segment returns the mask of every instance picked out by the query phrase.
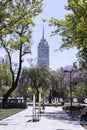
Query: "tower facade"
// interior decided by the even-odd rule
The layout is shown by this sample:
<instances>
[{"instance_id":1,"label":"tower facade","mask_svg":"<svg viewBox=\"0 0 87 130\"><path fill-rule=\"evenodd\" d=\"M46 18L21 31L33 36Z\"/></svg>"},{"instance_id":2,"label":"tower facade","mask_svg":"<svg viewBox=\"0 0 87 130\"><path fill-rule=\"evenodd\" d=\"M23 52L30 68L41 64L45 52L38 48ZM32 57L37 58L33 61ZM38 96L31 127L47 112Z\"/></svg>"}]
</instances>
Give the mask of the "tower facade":
<instances>
[{"instance_id":1,"label":"tower facade","mask_svg":"<svg viewBox=\"0 0 87 130\"><path fill-rule=\"evenodd\" d=\"M38 46L38 66L40 67L44 67L49 68L49 47L48 43L44 37L44 27L43 29L43 33L42 38Z\"/></svg>"}]
</instances>

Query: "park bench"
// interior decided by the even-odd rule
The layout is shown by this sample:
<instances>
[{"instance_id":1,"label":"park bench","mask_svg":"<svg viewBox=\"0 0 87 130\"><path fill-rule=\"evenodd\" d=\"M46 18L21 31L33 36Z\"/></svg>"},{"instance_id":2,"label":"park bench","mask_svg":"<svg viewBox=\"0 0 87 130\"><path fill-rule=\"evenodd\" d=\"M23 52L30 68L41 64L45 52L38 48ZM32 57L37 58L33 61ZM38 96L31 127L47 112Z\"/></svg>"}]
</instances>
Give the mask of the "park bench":
<instances>
[{"instance_id":1,"label":"park bench","mask_svg":"<svg viewBox=\"0 0 87 130\"><path fill-rule=\"evenodd\" d=\"M87 107L84 107L81 112L81 116L80 114L81 118L81 121L84 121L82 120L87 121Z\"/></svg>"}]
</instances>

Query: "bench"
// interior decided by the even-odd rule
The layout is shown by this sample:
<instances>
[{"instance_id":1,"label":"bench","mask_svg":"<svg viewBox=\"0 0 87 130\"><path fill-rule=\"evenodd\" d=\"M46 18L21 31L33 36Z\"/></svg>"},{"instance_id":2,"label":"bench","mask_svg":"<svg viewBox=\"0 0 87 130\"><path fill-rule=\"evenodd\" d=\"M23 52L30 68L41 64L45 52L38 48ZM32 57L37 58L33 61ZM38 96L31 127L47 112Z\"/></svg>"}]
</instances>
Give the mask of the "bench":
<instances>
[{"instance_id":1,"label":"bench","mask_svg":"<svg viewBox=\"0 0 87 130\"><path fill-rule=\"evenodd\" d=\"M84 121L82 120L86 121L87 119L87 107L85 107L82 109L81 116L81 121Z\"/></svg>"}]
</instances>

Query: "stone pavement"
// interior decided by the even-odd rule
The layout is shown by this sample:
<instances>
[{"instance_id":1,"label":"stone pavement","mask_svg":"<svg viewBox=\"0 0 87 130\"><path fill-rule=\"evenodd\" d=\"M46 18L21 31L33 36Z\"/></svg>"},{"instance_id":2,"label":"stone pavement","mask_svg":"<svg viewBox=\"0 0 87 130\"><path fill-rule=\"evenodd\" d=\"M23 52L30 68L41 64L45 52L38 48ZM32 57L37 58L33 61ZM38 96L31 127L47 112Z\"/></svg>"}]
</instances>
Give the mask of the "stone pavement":
<instances>
[{"instance_id":1,"label":"stone pavement","mask_svg":"<svg viewBox=\"0 0 87 130\"><path fill-rule=\"evenodd\" d=\"M0 130L86 130L81 126L79 121L76 121L74 120L65 113L62 109L62 107L46 107L45 109L45 113L41 115L40 121L34 122L32 120L32 107L29 106L27 109L14 115L4 119L0 121Z\"/></svg>"}]
</instances>

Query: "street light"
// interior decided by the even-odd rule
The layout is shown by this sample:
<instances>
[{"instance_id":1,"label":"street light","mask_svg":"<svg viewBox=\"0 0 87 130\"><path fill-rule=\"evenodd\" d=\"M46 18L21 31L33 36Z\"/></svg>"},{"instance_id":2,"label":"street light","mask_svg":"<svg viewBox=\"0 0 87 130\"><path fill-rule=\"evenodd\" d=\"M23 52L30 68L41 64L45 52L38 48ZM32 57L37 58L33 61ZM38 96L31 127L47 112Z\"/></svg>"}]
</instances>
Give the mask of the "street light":
<instances>
[{"instance_id":1,"label":"street light","mask_svg":"<svg viewBox=\"0 0 87 130\"><path fill-rule=\"evenodd\" d=\"M52 88L50 87L49 99L49 102L51 105L52 101Z\"/></svg>"},{"instance_id":2,"label":"street light","mask_svg":"<svg viewBox=\"0 0 87 130\"><path fill-rule=\"evenodd\" d=\"M72 87L71 78L72 70L68 70L70 71L66 70L63 72L68 72L70 75L70 80L68 81L70 81L69 85L70 89L70 106L71 118L72 116Z\"/></svg>"}]
</instances>

